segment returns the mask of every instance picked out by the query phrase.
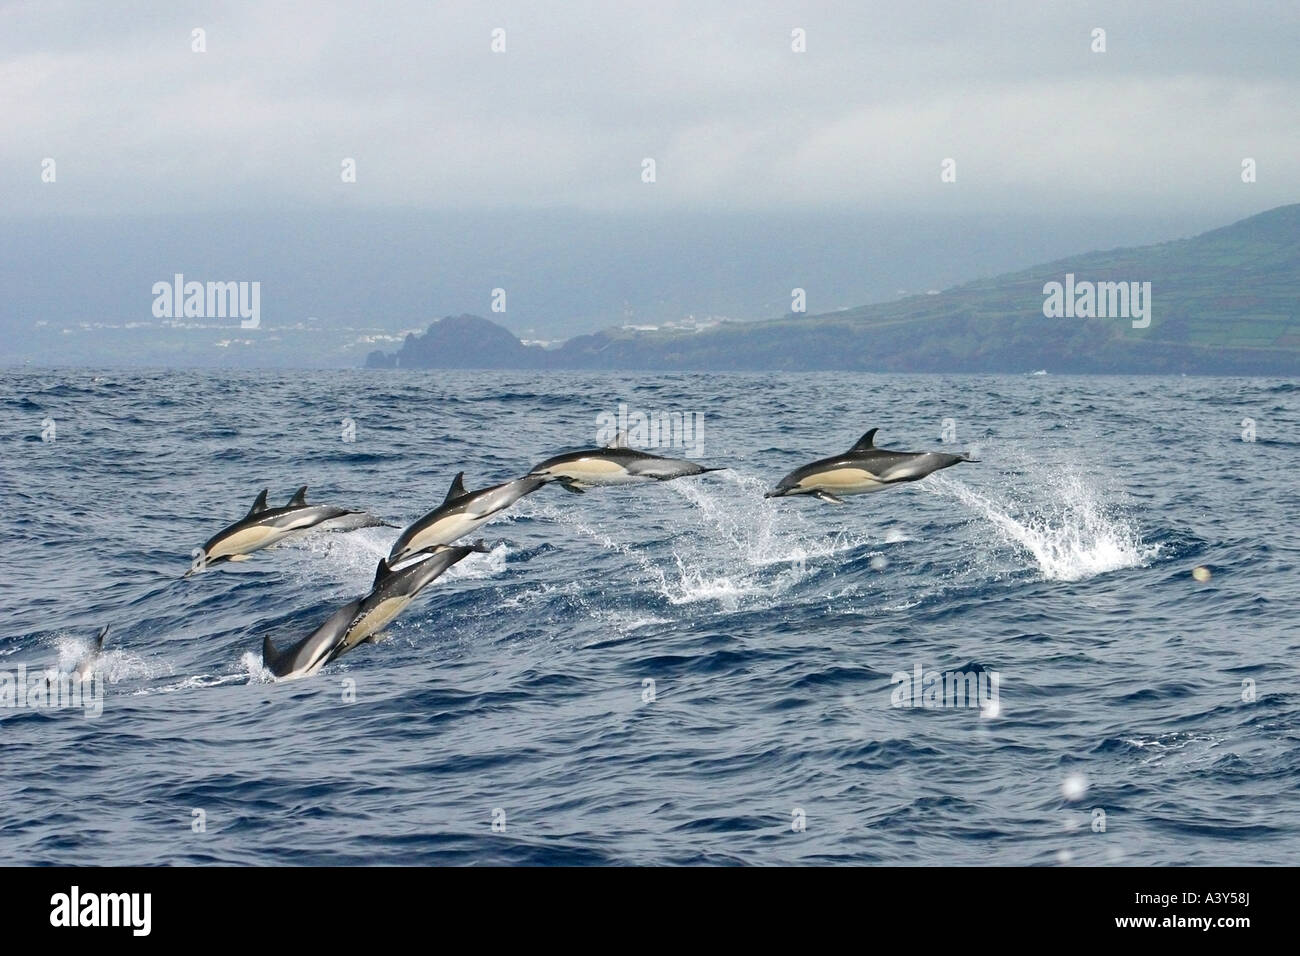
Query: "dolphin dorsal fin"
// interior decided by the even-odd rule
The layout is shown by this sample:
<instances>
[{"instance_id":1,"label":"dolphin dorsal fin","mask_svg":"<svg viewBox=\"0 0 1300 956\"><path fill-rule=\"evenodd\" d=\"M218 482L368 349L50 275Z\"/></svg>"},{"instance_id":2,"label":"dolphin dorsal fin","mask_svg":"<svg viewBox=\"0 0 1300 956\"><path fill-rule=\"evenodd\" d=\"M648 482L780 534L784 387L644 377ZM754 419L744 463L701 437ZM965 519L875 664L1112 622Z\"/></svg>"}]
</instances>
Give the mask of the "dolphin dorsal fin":
<instances>
[{"instance_id":1,"label":"dolphin dorsal fin","mask_svg":"<svg viewBox=\"0 0 1300 956\"><path fill-rule=\"evenodd\" d=\"M468 494L463 481L464 471L458 473L453 480L444 500L444 504L448 503L458 498Z\"/></svg>"},{"instance_id":2,"label":"dolphin dorsal fin","mask_svg":"<svg viewBox=\"0 0 1300 956\"><path fill-rule=\"evenodd\" d=\"M288 506L290 507L306 505L306 498L307 486L301 486L289 501Z\"/></svg>"},{"instance_id":3,"label":"dolphin dorsal fin","mask_svg":"<svg viewBox=\"0 0 1300 956\"><path fill-rule=\"evenodd\" d=\"M618 432L614 439L604 447L607 449L630 448L627 429L625 429Z\"/></svg>"},{"instance_id":4,"label":"dolphin dorsal fin","mask_svg":"<svg viewBox=\"0 0 1300 956\"><path fill-rule=\"evenodd\" d=\"M263 666L274 674L279 674L282 669L283 657L283 653L276 648L269 634L266 634L263 640Z\"/></svg>"},{"instance_id":5,"label":"dolphin dorsal fin","mask_svg":"<svg viewBox=\"0 0 1300 956\"><path fill-rule=\"evenodd\" d=\"M872 428L861 437L850 450L851 452L866 451L874 448L874 438L879 428Z\"/></svg>"},{"instance_id":6,"label":"dolphin dorsal fin","mask_svg":"<svg viewBox=\"0 0 1300 956\"><path fill-rule=\"evenodd\" d=\"M263 489L254 502L249 512L249 516L268 510L267 499L268 489Z\"/></svg>"},{"instance_id":7,"label":"dolphin dorsal fin","mask_svg":"<svg viewBox=\"0 0 1300 956\"><path fill-rule=\"evenodd\" d=\"M378 586L381 580L391 572L391 568L387 559L383 558L378 563L372 589Z\"/></svg>"}]
</instances>

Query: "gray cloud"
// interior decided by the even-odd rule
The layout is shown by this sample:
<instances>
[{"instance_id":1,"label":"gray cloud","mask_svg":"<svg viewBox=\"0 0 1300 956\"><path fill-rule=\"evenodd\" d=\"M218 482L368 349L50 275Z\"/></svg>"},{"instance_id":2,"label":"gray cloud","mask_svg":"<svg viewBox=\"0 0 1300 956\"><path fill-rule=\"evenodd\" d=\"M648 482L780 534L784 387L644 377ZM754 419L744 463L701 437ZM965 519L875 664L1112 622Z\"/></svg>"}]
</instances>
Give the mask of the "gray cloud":
<instances>
[{"instance_id":1,"label":"gray cloud","mask_svg":"<svg viewBox=\"0 0 1300 956\"><path fill-rule=\"evenodd\" d=\"M1294 53L1300 10L1291 4L1037 3L888 5L753 3L610 4L397 2L378 5L241 3L11 4L0 9L0 173L5 215L157 213L272 207L512 208L561 206L605 212L682 208L773 211L812 207L934 211L1150 210L1263 208L1292 200L1300 160L1299 85ZM1247 155L1259 163L1259 183L1243 187L1238 170ZM958 183L940 184L939 162L957 159ZM339 182L343 157L358 161L358 183ZM658 183L640 183L641 158L656 159ZM57 160L58 183L39 182L42 158ZM190 52L190 29L206 29L208 53ZM1107 29L1107 53L1089 51L1091 29ZM490 30L506 29L507 53L490 53ZM808 52L790 52L790 30L807 30Z\"/></svg>"}]
</instances>

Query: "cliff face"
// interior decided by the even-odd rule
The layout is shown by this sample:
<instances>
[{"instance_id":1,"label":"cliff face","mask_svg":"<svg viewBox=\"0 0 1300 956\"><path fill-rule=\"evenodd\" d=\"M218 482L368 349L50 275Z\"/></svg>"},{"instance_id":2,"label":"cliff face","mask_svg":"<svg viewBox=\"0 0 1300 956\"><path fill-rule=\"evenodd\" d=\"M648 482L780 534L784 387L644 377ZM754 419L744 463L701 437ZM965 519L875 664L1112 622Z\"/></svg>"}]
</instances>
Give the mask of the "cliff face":
<instances>
[{"instance_id":1,"label":"cliff face","mask_svg":"<svg viewBox=\"0 0 1300 956\"><path fill-rule=\"evenodd\" d=\"M449 316L431 323L423 335L409 334L399 351L391 355L376 351L368 354L366 367L433 368L540 368L547 364L544 350L536 346L525 346L505 328L481 317L467 315Z\"/></svg>"},{"instance_id":2,"label":"cliff face","mask_svg":"<svg viewBox=\"0 0 1300 956\"><path fill-rule=\"evenodd\" d=\"M1300 205L1289 205L1186 240L1081 255L932 294L830 314L722 324L699 332L610 330L574 338L556 350L524 346L506 330L482 318L462 316L434 322L423 336L410 336L395 357L372 352L367 366L684 370L837 370L971 372L1021 372L1041 368L1057 372L1300 375ZM1065 314L1044 315L1045 285L1117 283L1142 288L1149 321L1130 315L1099 317L1072 303Z\"/></svg>"}]
</instances>

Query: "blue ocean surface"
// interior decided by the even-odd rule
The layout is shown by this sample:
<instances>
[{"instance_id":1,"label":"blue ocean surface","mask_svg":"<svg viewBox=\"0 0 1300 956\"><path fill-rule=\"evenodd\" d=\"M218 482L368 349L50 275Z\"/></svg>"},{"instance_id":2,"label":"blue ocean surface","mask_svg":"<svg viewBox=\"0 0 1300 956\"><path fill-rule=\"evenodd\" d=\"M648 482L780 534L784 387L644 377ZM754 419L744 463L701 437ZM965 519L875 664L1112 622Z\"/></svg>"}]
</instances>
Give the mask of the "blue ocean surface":
<instances>
[{"instance_id":1,"label":"blue ocean surface","mask_svg":"<svg viewBox=\"0 0 1300 956\"><path fill-rule=\"evenodd\" d=\"M1300 383L1262 379L804 374L549 374L488 372L9 370L0 372L0 672L74 667L103 623L112 626L101 664L102 710L1 707L0 864L1294 864L1300 857L1300 481ZM276 549L184 579L194 547L245 513L262 487L280 504L305 483L311 500L368 509L401 526L439 504L458 470L472 489L511 478L555 452L594 443L599 414L701 414L699 446L660 449L730 470L674 481L572 495L548 485L481 530L491 552L472 555L427 589L375 645L365 645L310 678L276 683L260 664L263 635L289 644L367 588L398 529L308 533ZM793 466L844 450L872 426L882 447L974 451L975 462L841 505L762 495ZM918 672L974 675L988 690L979 705L896 706Z\"/></svg>"}]
</instances>

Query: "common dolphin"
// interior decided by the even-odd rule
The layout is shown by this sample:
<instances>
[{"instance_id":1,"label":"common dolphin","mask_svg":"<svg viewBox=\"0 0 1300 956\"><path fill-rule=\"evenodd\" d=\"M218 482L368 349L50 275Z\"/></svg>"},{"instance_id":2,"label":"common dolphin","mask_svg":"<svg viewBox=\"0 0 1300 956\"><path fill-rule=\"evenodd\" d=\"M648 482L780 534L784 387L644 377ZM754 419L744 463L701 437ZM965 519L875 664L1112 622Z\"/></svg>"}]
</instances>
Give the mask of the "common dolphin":
<instances>
[{"instance_id":1,"label":"common dolphin","mask_svg":"<svg viewBox=\"0 0 1300 956\"><path fill-rule=\"evenodd\" d=\"M104 625L99 632L93 643L84 656L77 664L73 672L78 679L83 682L91 678L95 670L96 665L102 652L105 638L110 629L110 625ZM46 687L53 686L54 680L47 675L46 680Z\"/></svg>"},{"instance_id":2,"label":"common dolphin","mask_svg":"<svg viewBox=\"0 0 1300 956\"><path fill-rule=\"evenodd\" d=\"M308 676L317 672L330 658L331 654L346 633L359 612L364 598L357 598L337 610L323 623L301 641L284 651L277 650L269 634L263 637L263 664L276 678L290 678Z\"/></svg>"},{"instance_id":3,"label":"common dolphin","mask_svg":"<svg viewBox=\"0 0 1300 956\"><path fill-rule=\"evenodd\" d=\"M420 592L452 566L472 553L486 553L490 549L480 540L468 545L438 546L430 550L429 555L396 568L386 559L379 561L371 592L363 601L360 609L352 624L328 659L333 660L359 644L370 641L389 623L401 613Z\"/></svg>"},{"instance_id":4,"label":"common dolphin","mask_svg":"<svg viewBox=\"0 0 1300 956\"><path fill-rule=\"evenodd\" d=\"M533 467L528 475L559 482L566 491L579 494L592 487L617 485L650 481L665 481L722 470L718 467L703 466L691 461L654 455L628 446L625 434L621 434L616 440L603 448L590 448L554 456Z\"/></svg>"},{"instance_id":5,"label":"common dolphin","mask_svg":"<svg viewBox=\"0 0 1300 956\"><path fill-rule=\"evenodd\" d=\"M185 576L224 561L243 561L252 553L279 543L294 533L317 527L336 530L348 530L370 526L388 526L385 522L363 511L356 511L328 505L309 505L306 501L307 486L301 486L284 507L268 507L266 488L259 494L245 517L221 530L204 544L201 555Z\"/></svg>"},{"instance_id":6,"label":"common dolphin","mask_svg":"<svg viewBox=\"0 0 1300 956\"><path fill-rule=\"evenodd\" d=\"M949 454L933 452L906 452L876 448L873 439L879 429L873 428L863 435L849 451L799 467L784 477L776 488L764 494L766 498L800 495L812 495L820 500L840 504L843 496L874 492L895 484L919 480L936 471L963 461L974 461L965 454Z\"/></svg>"},{"instance_id":7,"label":"common dolphin","mask_svg":"<svg viewBox=\"0 0 1300 956\"><path fill-rule=\"evenodd\" d=\"M104 625L99 632L93 645L82 660L77 665L75 673L80 680L84 681L91 676L102 652L105 638L110 629L110 625Z\"/></svg>"},{"instance_id":8,"label":"common dolphin","mask_svg":"<svg viewBox=\"0 0 1300 956\"><path fill-rule=\"evenodd\" d=\"M442 504L416 521L404 530L392 547L388 559L393 565L420 551L439 545L447 545L475 531L493 517L545 484L545 478L527 476L472 492L465 490L462 471L456 475Z\"/></svg>"},{"instance_id":9,"label":"common dolphin","mask_svg":"<svg viewBox=\"0 0 1300 956\"><path fill-rule=\"evenodd\" d=\"M342 606L309 635L285 651L278 650L269 635L263 636L263 665L278 678L293 678L312 675L325 665L360 644L372 640L379 630L394 619L420 592L450 567L471 553L488 551L483 541L468 546L438 547L429 555L394 570L386 559L379 562L371 592Z\"/></svg>"}]
</instances>

